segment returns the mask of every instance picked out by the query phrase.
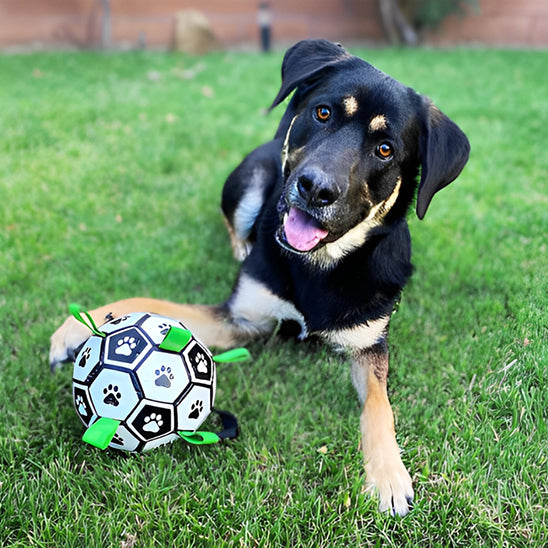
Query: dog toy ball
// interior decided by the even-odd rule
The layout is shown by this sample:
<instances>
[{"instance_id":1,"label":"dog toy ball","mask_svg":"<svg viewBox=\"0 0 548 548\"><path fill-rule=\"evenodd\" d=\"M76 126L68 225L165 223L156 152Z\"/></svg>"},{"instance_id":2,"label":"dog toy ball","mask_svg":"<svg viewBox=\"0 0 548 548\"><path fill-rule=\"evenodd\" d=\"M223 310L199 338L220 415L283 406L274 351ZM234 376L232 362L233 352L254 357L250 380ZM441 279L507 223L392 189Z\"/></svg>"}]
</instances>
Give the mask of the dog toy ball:
<instances>
[{"instance_id":1,"label":"dog toy ball","mask_svg":"<svg viewBox=\"0 0 548 548\"><path fill-rule=\"evenodd\" d=\"M133 313L114 319L97 328L90 315L77 305L72 305L68 308L74 316L92 330L93 334L84 344L75 359L73 373L73 398L76 411L86 428L83 440L104 450L107 446L128 451L144 451L181 438L192 444L208 444L237 436L237 422L233 414L213 409L216 387L216 363L245 360L249 357L248 351L240 348L215 356L181 323L172 319L150 313ZM213 410L219 415L224 426L221 432L199 432L199 428Z\"/></svg>"}]
</instances>

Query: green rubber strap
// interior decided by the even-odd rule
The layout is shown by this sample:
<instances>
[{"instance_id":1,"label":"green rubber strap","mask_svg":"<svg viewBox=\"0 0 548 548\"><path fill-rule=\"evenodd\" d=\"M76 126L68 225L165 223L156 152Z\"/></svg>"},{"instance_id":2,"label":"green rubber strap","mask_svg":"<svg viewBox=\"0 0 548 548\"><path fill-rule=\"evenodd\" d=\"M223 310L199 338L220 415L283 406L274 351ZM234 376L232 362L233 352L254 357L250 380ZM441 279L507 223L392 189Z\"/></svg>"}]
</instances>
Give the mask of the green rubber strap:
<instances>
[{"instance_id":1,"label":"green rubber strap","mask_svg":"<svg viewBox=\"0 0 548 548\"><path fill-rule=\"evenodd\" d=\"M100 418L88 427L83 436L83 441L101 449L106 449L112 440L121 421L109 418L103 417Z\"/></svg>"},{"instance_id":2,"label":"green rubber strap","mask_svg":"<svg viewBox=\"0 0 548 548\"><path fill-rule=\"evenodd\" d=\"M250 358L250 354L248 350L244 348L237 348L225 352L215 356L213 356L213 360L218 363L224 363L244 361Z\"/></svg>"},{"instance_id":3,"label":"green rubber strap","mask_svg":"<svg viewBox=\"0 0 548 548\"><path fill-rule=\"evenodd\" d=\"M186 346L191 339L192 335L190 331L175 326L171 326L168 332L165 336L163 341L160 343L159 348L169 351L176 352L181 352Z\"/></svg>"},{"instance_id":4,"label":"green rubber strap","mask_svg":"<svg viewBox=\"0 0 548 548\"><path fill-rule=\"evenodd\" d=\"M75 303L71 303L69 306L69 312L79 321L91 330L94 334L103 337L107 335L100 331L97 327L90 314L83 308L79 305ZM83 313L87 319L87 322L82 316Z\"/></svg>"},{"instance_id":5,"label":"green rubber strap","mask_svg":"<svg viewBox=\"0 0 548 548\"><path fill-rule=\"evenodd\" d=\"M179 431L178 433L183 439L189 443L196 445L206 445L216 443L222 440L218 435L212 432L197 432Z\"/></svg>"},{"instance_id":6,"label":"green rubber strap","mask_svg":"<svg viewBox=\"0 0 548 548\"><path fill-rule=\"evenodd\" d=\"M229 412L213 408L212 411L216 413L221 420L223 429L215 433L211 432L203 432L179 431L178 434L186 441L192 444L199 445L213 444L226 439L236 439L239 433L238 423L236 417Z\"/></svg>"}]
</instances>

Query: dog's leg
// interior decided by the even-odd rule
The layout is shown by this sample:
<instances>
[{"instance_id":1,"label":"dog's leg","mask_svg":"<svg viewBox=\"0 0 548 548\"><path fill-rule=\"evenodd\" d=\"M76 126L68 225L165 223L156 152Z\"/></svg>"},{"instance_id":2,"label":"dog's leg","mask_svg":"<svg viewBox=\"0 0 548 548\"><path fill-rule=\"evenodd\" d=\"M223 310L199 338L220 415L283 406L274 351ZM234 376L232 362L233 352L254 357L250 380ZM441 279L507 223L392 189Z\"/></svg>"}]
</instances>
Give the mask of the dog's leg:
<instances>
[{"instance_id":1,"label":"dog's leg","mask_svg":"<svg viewBox=\"0 0 548 548\"><path fill-rule=\"evenodd\" d=\"M249 234L245 235L245 237L240 237L230 220L226 217L224 217L225 225L229 236L234 258L241 263L248 256L251 251L252 243L247 237Z\"/></svg>"},{"instance_id":2,"label":"dog's leg","mask_svg":"<svg viewBox=\"0 0 548 548\"><path fill-rule=\"evenodd\" d=\"M234 292L226 304L217 306L193 305L178 304L168 301L146 298L133 298L119 301L91 311L90 315L98 326L112 319L134 312L149 312L179 320L206 345L221 348L227 348L247 343L251 340L269 335L273 331L280 320L287 317L299 320L298 315L290 303L279 298L261 283L246 274L242 274L237 282ZM69 317L51 337L50 362L52 369L62 362L74 359L75 353L91 334L90 330L73 317Z\"/></svg>"},{"instance_id":3,"label":"dog's leg","mask_svg":"<svg viewBox=\"0 0 548 548\"><path fill-rule=\"evenodd\" d=\"M243 261L250 253L255 240L255 226L258 218L263 210L265 202L273 193L274 186L281 180L281 164L280 160L282 139L275 139L262 145L247 155L241 163L228 177L223 188L221 206L229 234L234 256L239 261Z\"/></svg>"},{"instance_id":4,"label":"dog's leg","mask_svg":"<svg viewBox=\"0 0 548 548\"><path fill-rule=\"evenodd\" d=\"M227 319L227 311L220 306L183 305L161 300L145 298L132 298L119 301L90 311L93 320L99 326L108 321L133 312L149 312L180 320L205 344L225 349L238 343L238 333ZM91 334L90 330L72 317L68 317L51 337L50 358L50 365L53 369L60 363L74 358L74 354Z\"/></svg>"},{"instance_id":5,"label":"dog's leg","mask_svg":"<svg viewBox=\"0 0 548 548\"><path fill-rule=\"evenodd\" d=\"M378 493L380 510L403 516L409 512L414 495L411 478L402 461L396 440L393 414L387 394L388 356L388 347L384 341L369 348L355 352L353 357L352 380L364 405L361 417L361 444L365 461L367 488Z\"/></svg>"}]
</instances>

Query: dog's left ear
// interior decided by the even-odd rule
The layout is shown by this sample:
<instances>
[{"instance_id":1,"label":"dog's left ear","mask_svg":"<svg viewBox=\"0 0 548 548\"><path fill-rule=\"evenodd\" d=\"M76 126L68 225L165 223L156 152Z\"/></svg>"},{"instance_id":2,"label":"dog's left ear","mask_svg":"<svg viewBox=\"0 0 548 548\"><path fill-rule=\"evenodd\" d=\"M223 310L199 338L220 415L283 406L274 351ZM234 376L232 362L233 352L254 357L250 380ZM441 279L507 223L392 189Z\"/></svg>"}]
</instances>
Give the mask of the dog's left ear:
<instances>
[{"instance_id":1,"label":"dog's left ear","mask_svg":"<svg viewBox=\"0 0 548 548\"><path fill-rule=\"evenodd\" d=\"M305 82L316 79L320 74L341 62L350 60L354 57L346 51L341 45L324 40L304 40L297 43L287 51L284 57L282 65L282 81L280 89L270 108L272 109L280 103L296 88Z\"/></svg>"},{"instance_id":2,"label":"dog's left ear","mask_svg":"<svg viewBox=\"0 0 548 548\"><path fill-rule=\"evenodd\" d=\"M426 106L426 113L420 145L421 178L417 197L416 212L419 219L423 218L434 194L455 180L464 167L468 159L470 150L470 144L467 138L460 128L436 107L430 100L425 98Z\"/></svg>"}]
</instances>

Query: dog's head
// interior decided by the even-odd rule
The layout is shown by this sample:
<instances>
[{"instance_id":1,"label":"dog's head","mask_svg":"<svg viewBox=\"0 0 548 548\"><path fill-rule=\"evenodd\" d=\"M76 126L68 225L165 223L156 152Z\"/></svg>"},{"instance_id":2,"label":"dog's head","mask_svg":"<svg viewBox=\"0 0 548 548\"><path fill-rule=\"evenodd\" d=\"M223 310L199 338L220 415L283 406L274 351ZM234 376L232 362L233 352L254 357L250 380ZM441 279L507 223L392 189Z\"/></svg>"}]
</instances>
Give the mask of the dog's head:
<instances>
[{"instance_id":1,"label":"dog's head","mask_svg":"<svg viewBox=\"0 0 548 548\"><path fill-rule=\"evenodd\" d=\"M271 107L278 105L294 90L293 96L281 121L277 135L284 139L282 158L285 183L279 206L281 224L277 237L280 245L293 252L323 257L322 262L338 259L364 243L371 229L403 217L413 199L420 170L420 179L416 209L418 217L422 219L434 194L457 177L468 159L469 143L462 131L429 100L336 45L321 39L300 42L287 51L283 62L281 88Z\"/></svg>"}]
</instances>

